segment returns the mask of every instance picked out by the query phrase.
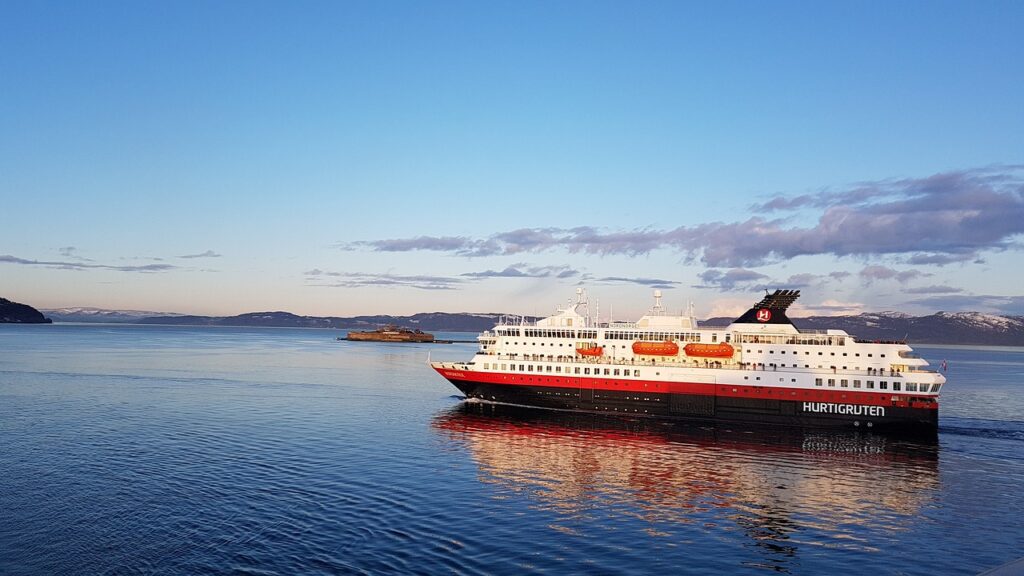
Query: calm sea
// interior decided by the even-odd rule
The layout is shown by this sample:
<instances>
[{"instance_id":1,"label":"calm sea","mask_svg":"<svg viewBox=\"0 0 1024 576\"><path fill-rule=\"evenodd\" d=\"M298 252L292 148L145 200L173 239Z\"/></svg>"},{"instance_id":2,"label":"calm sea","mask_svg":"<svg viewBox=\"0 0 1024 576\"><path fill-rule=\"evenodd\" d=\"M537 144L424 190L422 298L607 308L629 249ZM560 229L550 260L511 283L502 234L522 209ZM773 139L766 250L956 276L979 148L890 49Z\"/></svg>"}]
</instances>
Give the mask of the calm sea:
<instances>
[{"instance_id":1,"label":"calm sea","mask_svg":"<svg viewBox=\"0 0 1024 576\"><path fill-rule=\"evenodd\" d=\"M916 347L931 362L949 361L938 441L914 441L882 436L680 425L461 404L456 390L427 368L426 359L465 359L475 345L391 345L337 342L334 331L59 324L46 326L0 326L0 573L7 574L705 574L711 573L874 574L974 574L1024 555L1024 349Z\"/></svg>"}]
</instances>

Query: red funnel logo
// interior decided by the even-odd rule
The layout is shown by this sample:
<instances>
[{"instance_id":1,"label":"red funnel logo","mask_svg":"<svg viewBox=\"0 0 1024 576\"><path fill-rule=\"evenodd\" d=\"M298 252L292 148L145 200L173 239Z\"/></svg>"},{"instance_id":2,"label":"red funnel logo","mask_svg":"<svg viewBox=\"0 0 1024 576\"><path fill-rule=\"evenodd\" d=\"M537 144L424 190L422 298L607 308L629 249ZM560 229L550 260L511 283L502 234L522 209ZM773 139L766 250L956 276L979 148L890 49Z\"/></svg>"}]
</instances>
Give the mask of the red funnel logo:
<instances>
[{"instance_id":1,"label":"red funnel logo","mask_svg":"<svg viewBox=\"0 0 1024 576\"><path fill-rule=\"evenodd\" d=\"M770 309L761 309L757 311L756 317L759 322L769 322L772 316Z\"/></svg>"}]
</instances>

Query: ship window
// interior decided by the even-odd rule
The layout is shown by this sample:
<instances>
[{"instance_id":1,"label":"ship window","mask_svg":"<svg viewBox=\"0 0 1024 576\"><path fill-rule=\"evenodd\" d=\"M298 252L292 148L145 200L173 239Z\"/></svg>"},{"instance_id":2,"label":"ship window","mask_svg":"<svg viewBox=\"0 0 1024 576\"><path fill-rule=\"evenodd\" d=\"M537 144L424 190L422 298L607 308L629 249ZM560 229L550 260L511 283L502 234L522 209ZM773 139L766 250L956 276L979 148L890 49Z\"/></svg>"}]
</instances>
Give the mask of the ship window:
<instances>
[{"instance_id":1,"label":"ship window","mask_svg":"<svg viewBox=\"0 0 1024 576\"><path fill-rule=\"evenodd\" d=\"M906 391L911 392L915 392L917 391L917 387L916 383L907 382L906 387Z\"/></svg>"},{"instance_id":2,"label":"ship window","mask_svg":"<svg viewBox=\"0 0 1024 576\"><path fill-rule=\"evenodd\" d=\"M847 356L847 353L842 353L842 356Z\"/></svg>"},{"instance_id":3,"label":"ship window","mask_svg":"<svg viewBox=\"0 0 1024 576\"><path fill-rule=\"evenodd\" d=\"M614 371L613 375L618 376L620 375L620 369L614 369Z\"/></svg>"},{"instance_id":4,"label":"ship window","mask_svg":"<svg viewBox=\"0 0 1024 576\"><path fill-rule=\"evenodd\" d=\"M584 370L584 374L589 375L590 373L590 368L585 368Z\"/></svg>"},{"instance_id":5,"label":"ship window","mask_svg":"<svg viewBox=\"0 0 1024 576\"><path fill-rule=\"evenodd\" d=\"M546 372L552 372L552 365L551 367L550 365L546 367Z\"/></svg>"},{"instance_id":6,"label":"ship window","mask_svg":"<svg viewBox=\"0 0 1024 576\"><path fill-rule=\"evenodd\" d=\"M816 378L815 381L815 385L818 386L822 386L823 382L822 378Z\"/></svg>"},{"instance_id":7,"label":"ship window","mask_svg":"<svg viewBox=\"0 0 1024 576\"><path fill-rule=\"evenodd\" d=\"M835 379L828 379L828 386L833 387L835 386Z\"/></svg>"},{"instance_id":8,"label":"ship window","mask_svg":"<svg viewBox=\"0 0 1024 576\"><path fill-rule=\"evenodd\" d=\"M855 354L856 357L860 357L860 354L858 353Z\"/></svg>"},{"instance_id":9,"label":"ship window","mask_svg":"<svg viewBox=\"0 0 1024 576\"><path fill-rule=\"evenodd\" d=\"M874 389L874 381L868 380L866 383L866 388L870 389Z\"/></svg>"},{"instance_id":10,"label":"ship window","mask_svg":"<svg viewBox=\"0 0 1024 576\"><path fill-rule=\"evenodd\" d=\"M794 377L792 380L791 378L791 382L794 382L795 384L796 380Z\"/></svg>"},{"instance_id":11,"label":"ship window","mask_svg":"<svg viewBox=\"0 0 1024 576\"><path fill-rule=\"evenodd\" d=\"M888 389L888 385L887 381L880 381L879 384L879 389L883 390L887 390Z\"/></svg>"},{"instance_id":12,"label":"ship window","mask_svg":"<svg viewBox=\"0 0 1024 576\"><path fill-rule=\"evenodd\" d=\"M901 390L901 386L899 382L893 382L893 388L891 388L895 391L899 391Z\"/></svg>"},{"instance_id":13,"label":"ship window","mask_svg":"<svg viewBox=\"0 0 1024 576\"><path fill-rule=\"evenodd\" d=\"M841 379L840 384L841 387L848 387L848 380L846 379Z\"/></svg>"},{"instance_id":14,"label":"ship window","mask_svg":"<svg viewBox=\"0 0 1024 576\"><path fill-rule=\"evenodd\" d=\"M880 354L880 357L884 358L885 356L885 354Z\"/></svg>"},{"instance_id":15,"label":"ship window","mask_svg":"<svg viewBox=\"0 0 1024 576\"><path fill-rule=\"evenodd\" d=\"M639 377L640 375L640 374L639 370L634 370L634 374L632 374L636 377Z\"/></svg>"},{"instance_id":16,"label":"ship window","mask_svg":"<svg viewBox=\"0 0 1024 576\"><path fill-rule=\"evenodd\" d=\"M862 381L854 379L856 380L853 380L853 387L856 388L860 388L861 386L861 382Z\"/></svg>"},{"instance_id":17,"label":"ship window","mask_svg":"<svg viewBox=\"0 0 1024 576\"><path fill-rule=\"evenodd\" d=\"M866 355L869 357L871 357L874 356L870 353Z\"/></svg>"},{"instance_id":18,"label":"ship window","mask_svg":"<svg viewBox=\"0 0 1024 576\"><path fill-rule=\"evenodd\" d=\"M519 365L519 371L525 371L525 366L523 365Z\"/></svg>"},{"instance_id":19,"label":"ship window","mask_svg":"<svg viewBox=\"0 0 1024 576\"><path fill-rule=\"evenodd\" d=\"M578 374L580 373L580 369L579 367L575 367L574 370L574 374Z\"/></svg>"},{"instance_id":20,"label":"ship window","mask_svg":"<svg viewBox=\"0 0 1024 576\"><path fill-rule=\"evenodd\" d=\"M940 385L941 384L935 383L937 384L932 384L931 391L932 393L936 393L939 391Z\"/></svg>"},{"instance_id":21,"label":"ship window","mask_svg":"<svg viewBox=\"0 0 1024 576\"><path fill-rule=\"evenodd\" d=\"M490 367L489 363L484 363L483 367L485 371L490 369Z\"/></svg>"},{"instance_id":22,"label":"ship window","mask_svg":"<svg viewBox=\"0 0 1024 576\"><path fill-rule=\"evenodd\" d=\"M561 373L562 369L562 367L560 366L556 366L555 368L555 372L557 373Z\"/></svg>"},{"instance_id":23,"label":"ship window","mask_svg":"<svg viewBox=\"0 0 1024 576\"><path fill-rule=\"evenodd\" d=\"M534 366L532 365L528 365L528 371L532 372L534 370Z\"/></svg>"},{"instance_id":24,"label":"ship window","mask_svg":"<svg viewBox=\"0 0 1024 576\"><path fill-rule=\"evenodd\" d=\"M819 356L823 355L823 352L820 352L819 350L818 354Z\"/></svg>"}]
</instances>

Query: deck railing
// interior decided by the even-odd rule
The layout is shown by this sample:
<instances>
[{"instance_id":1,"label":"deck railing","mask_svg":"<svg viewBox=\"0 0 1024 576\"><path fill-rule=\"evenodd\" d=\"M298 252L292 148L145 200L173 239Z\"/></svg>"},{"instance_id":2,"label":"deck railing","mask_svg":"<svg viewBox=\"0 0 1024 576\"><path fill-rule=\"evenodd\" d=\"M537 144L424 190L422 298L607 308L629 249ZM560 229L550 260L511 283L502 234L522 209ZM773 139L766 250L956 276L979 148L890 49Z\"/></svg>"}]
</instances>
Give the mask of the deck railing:
<instances>
[{"instance_id":1,"label":"deck railing","mask_svg":"<svg viewBox=\"0 0 1024 576\"><path fill-rule=\"evenodd\" d=\"M863 369L859 370L843 369L838 367L816 368L790 367L768 363L747 363L725 362L717 360L660 361L654 360L639 360L632 358L538 355L514 355L483 352L478 353L483 356L487 356L492 360L515 362L560 362L583 365L589 365L665 367L679 367L778 372L798 372L803 373L816 371L827 373L830 369L832 374L859 375L880 378L900 378L905 373L938 373L933 369L909 367L901 370Z\"/></svg>"}]
</instances>

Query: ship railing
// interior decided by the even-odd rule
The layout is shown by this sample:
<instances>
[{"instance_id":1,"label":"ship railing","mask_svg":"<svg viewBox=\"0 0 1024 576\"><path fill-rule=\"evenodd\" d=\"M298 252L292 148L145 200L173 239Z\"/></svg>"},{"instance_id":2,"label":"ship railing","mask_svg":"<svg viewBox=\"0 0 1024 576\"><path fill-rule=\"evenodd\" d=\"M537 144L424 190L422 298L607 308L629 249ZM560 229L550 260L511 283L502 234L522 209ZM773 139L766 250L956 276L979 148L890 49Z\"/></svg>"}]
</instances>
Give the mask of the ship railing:
<instances>
[{"instance_id":1,"label":"ship railing","mask_svg":"<svg viewBox=\"0 0 1024 576\"><path fill-rule=\"evenodd\" d=\"M867 369L853 370L836 367L820 368L794 368L770 363L726 362L719 360L708 360L660 361L629 358L570 356L572 355L553 356L528 354L518 355L501 354L490 352L480 352L479 355L489 357L493 360L503 360L513 362L563 362L587 365L610 365L653 366L726 369L734 370L800 372L815 371L826 373L867 376L871 377L900 378L905 373L936 373L937 370L909 367L898 370Z\"/></svg>"},{"instance_id":2,"label":"ship railing","mask_svg":"<svg viewBox=\"0 0 1024 576\"><path fill-rule=\"evenodd\" d=\"M596 365L661 366L702 367L724 369L751 369L749 366L745 367L738 364L719 361L710 359L706 362L694 360L687 361L661 362L654 360L645 360L629 358L571 356L555 356L551 357L538 355L512 355L481 352L481 356L489 356L491 360L503 360L513 362L566 362L575 364Z\"/></svg>"}]
</instances>

